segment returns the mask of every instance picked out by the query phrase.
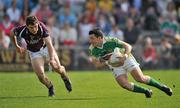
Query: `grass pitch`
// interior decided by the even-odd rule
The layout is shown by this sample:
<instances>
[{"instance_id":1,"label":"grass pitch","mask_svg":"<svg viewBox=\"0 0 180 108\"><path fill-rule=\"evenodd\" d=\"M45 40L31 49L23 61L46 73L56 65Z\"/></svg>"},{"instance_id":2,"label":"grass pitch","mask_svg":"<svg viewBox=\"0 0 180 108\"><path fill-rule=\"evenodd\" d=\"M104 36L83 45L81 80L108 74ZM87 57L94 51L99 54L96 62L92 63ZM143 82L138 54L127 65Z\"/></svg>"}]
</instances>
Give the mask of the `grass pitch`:
<instances>
[{"instance_id":1,"label":"grass pitch","mask_svg":"<svg viewBox=\"0 0 180 108\"><path fill-rule=\"evenodd\" d=\"M52 81L55 87L56 96L52 98L47 96L47 90L38 80L34 72L30 73L26 72L20 73L0 73L0 108L180 108L180 71L152 71L154 72L146 71L145 73L166 84L172 88L174 93L172 97L167 96L167 95L156 88L140 84L153 90L153 96L149 99L145 98L144 94L133 93L123 89L116 83L111 72L101 71L90 71L86 72L82 71L83 72L69 72L73 85L73 91L70 93L67 92L64 86L64 83L56 73L47 73L48 76ZM130 75L129 80L135 82Z\"/></svg>"}]
</instances>

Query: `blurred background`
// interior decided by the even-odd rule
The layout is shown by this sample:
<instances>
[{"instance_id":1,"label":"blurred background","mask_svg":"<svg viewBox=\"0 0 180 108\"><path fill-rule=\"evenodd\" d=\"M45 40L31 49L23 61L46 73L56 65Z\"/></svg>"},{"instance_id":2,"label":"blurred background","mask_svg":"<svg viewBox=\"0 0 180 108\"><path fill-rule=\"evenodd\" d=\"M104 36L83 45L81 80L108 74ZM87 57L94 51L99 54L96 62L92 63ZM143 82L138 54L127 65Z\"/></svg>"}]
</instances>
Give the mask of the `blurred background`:
<instances>
[{"instance_id":1,"label":"blurred background","mask_svg":"<svg viewBox=\"0 0 180 108\"><path fill-rule=\"evenodd\" d=\"M48 30L49 30L52 40L62 64L65 65L68 70L93 70L97 68L92 64L89 58L88 49L89 44L88 41L88 32L94 27L100 27L104 32L105 36L112 36L129 43L133 46L133 53L140 65L142 69L180 69L180 0L0 0L0 72L11 71L32 71L32 70L28 54L20 55L16 52L11 42L9 34L12 28L20 25L24 25L26 16L31 15L36 15L40 21L46 24ZM47 63L46 69L51 71Z\"/></svg>"}]
</instances>

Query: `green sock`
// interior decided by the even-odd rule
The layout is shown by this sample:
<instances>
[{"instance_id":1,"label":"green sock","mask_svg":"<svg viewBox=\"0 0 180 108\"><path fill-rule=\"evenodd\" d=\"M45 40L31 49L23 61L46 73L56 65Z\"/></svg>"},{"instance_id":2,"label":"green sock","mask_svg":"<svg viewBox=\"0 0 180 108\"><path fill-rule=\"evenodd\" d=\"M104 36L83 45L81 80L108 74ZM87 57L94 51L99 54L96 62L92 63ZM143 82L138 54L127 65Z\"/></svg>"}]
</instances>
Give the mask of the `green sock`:
<instances>
[{"instance_id":1,"label":"green sock","mask_svg":"<svg viewBox=\"0 0 180 108\"><path fill-rule=\"evenodd\" d=\"M134 87L133 92L141 93L145 93L148 89L135 84L134 83Z\"/></svg>"},{"instance_id":2,"label":"green sock","mask_svg":"<svg viewBox=\"0 0 180 108\"><path fill-rule=\"evenodd\" d=\"M153 86L161 90L162 90L162 84L155 80L156 79L151 78L150 79L149 83L146 84L152 86Z\"/></svg>"}]
</instances>

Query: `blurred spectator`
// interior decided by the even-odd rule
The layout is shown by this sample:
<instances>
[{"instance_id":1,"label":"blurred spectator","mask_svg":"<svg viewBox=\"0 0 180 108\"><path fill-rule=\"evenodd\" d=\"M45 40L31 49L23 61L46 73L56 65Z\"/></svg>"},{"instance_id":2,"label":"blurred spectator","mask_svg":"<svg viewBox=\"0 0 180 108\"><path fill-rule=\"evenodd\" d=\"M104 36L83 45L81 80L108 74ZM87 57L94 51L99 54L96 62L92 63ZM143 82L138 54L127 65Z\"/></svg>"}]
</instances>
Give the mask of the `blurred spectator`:
<instances>
[{"instance_id":1,"label":"blurred spectator","mask_svg":"<svg viewBox=\"0 0 180 108\"><path fill-rule=\"evenodd\" d=\"M160 13L158 7L157 0L142 0L142 5L141 9L142 15L146 14L146 12L147 12L149 8L153 8L155 13L155 14L159 16Z\"/></svg>"},{"instance_id":2,"label":"blurred spectator","mask_svg":"<svg viewBox=\"0 0 180 108\"><path fill-rule=\"evenodd\" d=\"M20 17L20 19L19 20L15 26L18 26L25 25L25 21L24 17Z\"/></svg>"},{"instance_id":3,"label":"blurred spectator","mask_svg":"<svg viewBox=\"0 0 180 108\"><path fill-rule=\"evenodd\" d=\"M168 20L164 20L161 25L160 28L160 32L161 30L162 35L171 37L175 35L176 33L177 31L178 33L179 27L178 23L175 17L173 16L167 16L169 17Z\"/></svg>"},{"instance_id":4,"label":"blurred spectator","mask_svg":"<svg viewBox=\"0 0 180 108\"><path fill-rule=\"evenodd\" d=\"M142 0L133 0L133 6L138 10L140 10L142 6Z\"/></svg>"},{"instance_id":5,"label":"blurred spectator","mask_svg":"<svg viewBox=\"0 0 180 108\"><path fill-rule=\"evenodd\" d=\"M73 26L72 28L68 22L65 22L64 26L60 33L60 41L61 45L73 47L77 44L77 31Z\"/></svg>"},{"instance_id":6,"label":"blurred spectator","mask_svg":"<svg viewBox=\"0 0 180 108\"><path fill-rule=\"evenodd\" d=\"M15 1L18 9L19 9L21 12L23 8L23 4L24 0L2 0L3 4L6 5L6 8L11 8L12 4L12 2L14 2Z\"/></svg>"},{"instance_id":7,"label":"blurred spectator","mask_svg":"<svg viewBox=\"0 0 180 108\"><path fill-rule=\"evenodd\" d=\"M14 25L10 20L8 15L6 13L3 17L3 21L4 22L0 23L0 28L2 28L6 35L10 36L10 32L11 30L14 26Z\"/></svg>"},{"instance_id":8,"label":"blurred spectator","mask_svg":"<svg viewBox=\"0 0 180 108\"><path fill-rule=\"evenodd\" d=\"M180 1L178 0L173 0L174 3L176 7L176 9L177 11L180 7Z\"/></svg>"},{"instance_id":9,"label":"blurred spectator","mask_svg":"<svg viewBox=\"0 0 180 108\"><path fill-rule=\"evenodd\" d=\"M180 34L176 34L176 36L175 36L173 41L172 52L171 51L173 59L173 64L175 69L180 69Z\"/></svg>"},{"instance_id":10,"label":"blurred spectator","mask_svg":"<svg viewBox=\"0 0 180 108\"><path fill-rule=\"evenodd\" d=\"M111 24L108 18L110 17L106 17L105 14L101 13L100 15L99 13L98 19L96 25L97 23L97 27L101 28L104 33L108 34L110 32L111 28Z\"/></svg>"},{"instance_id":11,"label":"blurred spectator","mask_svg":"<svg viewBox=\"0 0 180 108\"><path fill-rule=\"evenodd\" d=\"M57 1L62 1L64 4L65 9L67 7L71 9L71 12L75 14L75 15L79 15L83 13L81 12L84 12L85 8L85 4L87 0L59 0Z\"/></svg>"},{"instance_id":12,"label":"blurred spectator","mask_svg":"<svg viewBox=\"0 0 180 108\"><path fill-rule=\"evenodd\" d=\"M179 24L180 22L180 0L173 0L175 5L176 5L177 17Z\"/></svg>"},{"instance_id":13,"label":"blurred spectator","mask_svg":"<svg viewBox=\"0 0 180 108\"><path fill-rule=\"evenodd\" d=\"M77 18L74 13L72 13L69 7L65 7L64 12L59 14L58 19L59 22L61 27L63 27L65 22L69 22L70 25L74 27L77 25Z\"/></svg>"},{"instance_id":14,"label":"blurred spectator","mask_svg":"<svg viewBox=\"0 0 180 108\"><path fill-rule=\"evenodd\" d=\"M0 4L0 24L3 20L3 17L5 13L4 5L1 1Z\"/></svg>"},{"instance_id":15,"label":"blurred spectator","mask_svg":"<svg viewBox=\"0 0 180 108\"><path fill-rule=\"evenodd\" d=\"M21 18L23 18L25 20L26 17L29 16L30 12L31 12L30 1L33 1L31 0L24 0L24 5L23 9L21 13Z\"/></svg>"},{"instance_id":16,"label":"blurred spectator","mask_svg":"<svg viewBox=\"0 0 180 108\"><path fill-rule=\"evenodd\" d=\"M0 27L0 49L8 49L10 44L10 38L4 34L4 32Z\"/></svg>"},{"instance_id":17,"label":"blurred spectator","mask_svg":"<svg viewBox=\"0 0 180 108\"><path fill-rule=\"evenodd\" d=\"M99 8L102 13L107 14L111 12L113 8L113 4L112 0L100 0L99 3Z\"/></svg>"},{"instance_id":18,"label":"blurred spectator","mask_svg":"<svg viewBox=\"0 0 180 108\"><path fill-rule=\"evenodd\" d=\"M80 45L86 46L89 45L88 36L89 38L88 32L95 26L93 24L88 21L88 17L85 17L81 19L78 25L79 35L79 39Z\"/></svg>"},{"instance_id":19,"label":"blurred spectator","mask_svg":"<svg viewBox=\"0 0 180 108\"><path fill-rule=\"evenodd\" d=\"M169 0L156 0L159 10L159 11L162 16L162 11L163 13L166 9L166 5L167 6Z\"/></svg>"},{"instance_id":20,"label":"blurred spectator","mask_svg":"<svg viewBox=\"0 0 180 108\"><path fill-rule=\"evenodd\" d=\"M121 0L121 8L123 12L128 13L128 8L129 10L130 5L128 1L129 0Z\"/></svg>"},{"instance_id":21,"label":"blurred spectator","mask_svg":"<svg viewBox=\"0 0 180 108\"><path fill-rule=\"evenodd\" d=\"M144 15L144 21L143 26L145 30L156 31L160 30L159 29L159 24L157 15L156 15L154 7L151 7L147 8L147 11Z\"/></svg>"},{"instance_id":22,"label":"blurred spectator","mask_svg":"<svg viewBox=\"0 0 180 108\"><path fill-rule=\"evenodd\" d=\"M109 34L110 36L115 37L123 41L124 41L124 36L123 32L119 27L118 25L113 25L112 29Z\"/></svg>"},{"instance_id":23,"label":"blurred spectator","mask_svg":"<svg viewBox=\"0 0 180 108\"><path fill-rule=\"evenodd\" d=\"M124 29L125 27L126 20L128 17L128 12L123 11L121 7L121 1L119 0L117 0L114 5L113 12L112 14L115 20L115 24L117 24L121 27L120 28Z\"/></svg>"},{"instance_id":24,"label":"blurred spectator","mask_svg":"<svg viewBox=\"0 0 180 108\"><path fill-rule=\"evenodd\" d=\"M138 25L140 24L140 13L135 7L131 6L132 7L129 7L128 17L132 18L136 27Z\"/></svg>"},{"instance_id":25,"label":"blurred spectator","mask_svg":"<svg viewBox=\"0 0 180 108\"><path fill-rule=\"evenodd\" d=\"M17 23L19 21L21 13L19 9L17 7L17 1L15 0L13 0L11 4L11 7L7 9L7 14L9 17L11 22Z\"/></svg>"},{"instance_id":26,"label":"blurred spectator","mask_svg":"<svg viewBox=\"0 0 180 108\"><path fill-rule=\"evenodd\" d=\"M32 10L32 14L37 16L38 19L43 22L46 23L49 17L51 17L53 15L52 11L49 7L48 3L50 3L48 1L40 0L39 0L39 4L37 5L35 9Z\"/></svg>"},{"instance_id":27,"label":"blurred spectator","mask_svg":"<svg viewBox=\"0 0 180 108\"><path fill-rule=\"evenodd\" d=\"M51 35L52 42L56 50L58 50L60 47L59 43L60 37L60 31L61 33L60 29L58 29L55 25L56 21L55 16L51 16L53 17L48 18L47 24L47 28L49 31L50 37Z\"/></svg>"},{"instance_id":28,"label":"blurred spectator","mask_svg":"<svg viewBox=\"0 0 180 108\"><path fill-rule=\"evenodd\" d=\"M95 24L96 24L96 18L94 14L94 12L93 14L90 10L86 10L83 14L79 16L79 21L84 20L82 19L87 18L88 19L88 23Z\"/></svg>"},{"instance_id":29,"label":"blurred spectator","mask_svg":"<svg viewBox=\"0 0 180 108\"><path fill-rule=\"evenodd\" d=\"M161 41L159 52L160 67L163 69L170 69L171 65L171 60L172 62L171 56L171 52L172 46L168 39L166 38L162 38Z\"/></svg>"},{"instance_id":30,"label":"blurred spectator","mask_svg":"<svg viewBox=\"0 0 180 108\"><path fill-rule=\"evenodd\" d=\"M62 5L60 1L61 0L51 0L49 3L50 8L53 12L57 13L59 10L60 8L61 10Z\"/></svg>"},{"instance_id":31,"label":"blurred spectator","mask_svg":"<svg viewBox=\"0 0 180 108\"><path fill-rule=\"evenodd\" d=\"M152 39L150 37L146 37L145 39L143 57L142 55L143 61L143 68L146 69L155 69L156 67L155 66L157 62L156 54L156 50L152 42Z\"/></svg>"},{"instance_id":32,"label":"blurred spectator","mask_svg":"<svg viewBox=\"0 0 180 108\"><path fill-rule=\"evenodd\" d=\"M135 28L134 23L132 19L130 18L128 18L126 24L126 28L123 30L125 41L126 42L132 45L135 45L138 40L138 39L140 35L140 31L136 26Z\"/></svg>"},{"instance_id":33,"label":"blurred spectator","mask_svg":"<svg viewBox=\"0 0 180 108\"><path fill-rule=\"evenodd\" d=\"M88 0L86 3L86 9L90 11L91 13L95 13L96 9L97 9L97 5L96 0Z\"/></svg>"},{"instance_id":34,"label":"blurred spectator","mask_svg":"<svg viewBox=\"0 0 180 108\"><path fill-rule=\"evenodd\" d=\"M171 17L176 18L177 17L177 13L174 2L170 1L172 2L168 2L168 3L165 10L164 10L162 14L164 15L162 16L166 19L165 20L170 18ZM170 17L169 18L169 16L170 16Z\"/></svg>"}]
</instances>

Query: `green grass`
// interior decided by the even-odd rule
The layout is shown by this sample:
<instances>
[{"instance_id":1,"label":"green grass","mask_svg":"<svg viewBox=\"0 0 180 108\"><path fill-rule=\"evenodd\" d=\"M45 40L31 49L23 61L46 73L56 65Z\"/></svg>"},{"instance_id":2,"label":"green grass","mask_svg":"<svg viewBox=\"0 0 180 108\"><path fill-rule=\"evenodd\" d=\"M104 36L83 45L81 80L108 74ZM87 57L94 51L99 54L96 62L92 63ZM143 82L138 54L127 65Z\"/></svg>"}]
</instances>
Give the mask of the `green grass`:
<instances>
[{"instance_id":1,"label":"green grass","mask_svg":"<svg viewBox=\"0 0 180 108\"><path fill-rule=\"evenodd\" d=\"M152 98L148 99L142 94L133 93L123 89L117 85L115 81L111 72L104 72L106 71L100 72L99 71L91 72L92 71L87 72L81 71L83 72L69 72L73 85L73 91L70 93L67 92L62 81L56 73L46 73L52 81L55 87L56 96L52 98L47 97L47 89L43 86L41 84L37 79L34 73L30 73L26 72L22 73L0 73L0 108L180 108L180 71L152 71L154 72L146 71L145 73L166 84L173 89L174 93L172 97L167 96L166 94L155 88L149 86L143 85L153 90L153 94ZM131 76L130 78L131 81L135 82ZM177 86L174 89L173 85Z\"/></svg>"}]
</instances>

